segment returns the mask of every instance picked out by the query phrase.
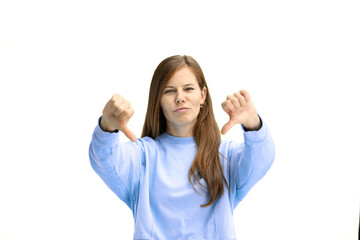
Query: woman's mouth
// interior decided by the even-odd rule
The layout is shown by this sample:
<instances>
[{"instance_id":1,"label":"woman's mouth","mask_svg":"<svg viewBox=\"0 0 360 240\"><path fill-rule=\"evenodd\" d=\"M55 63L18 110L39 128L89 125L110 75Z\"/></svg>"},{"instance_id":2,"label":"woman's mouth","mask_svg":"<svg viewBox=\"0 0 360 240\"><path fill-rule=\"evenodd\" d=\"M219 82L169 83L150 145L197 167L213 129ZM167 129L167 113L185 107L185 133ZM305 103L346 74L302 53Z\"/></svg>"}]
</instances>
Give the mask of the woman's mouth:
<instances>
[{"instance_id":1,"label":"woman's mouth","mask_svg":"<svg viewBox=\"0 0 360 240\"><path fill-rule=\"evenodd\" d=\"M184 108L179 108L173 111L176 112L183 112L189 109L190 108L188 108L182 107Z\"/></svg>"}]
</instances>

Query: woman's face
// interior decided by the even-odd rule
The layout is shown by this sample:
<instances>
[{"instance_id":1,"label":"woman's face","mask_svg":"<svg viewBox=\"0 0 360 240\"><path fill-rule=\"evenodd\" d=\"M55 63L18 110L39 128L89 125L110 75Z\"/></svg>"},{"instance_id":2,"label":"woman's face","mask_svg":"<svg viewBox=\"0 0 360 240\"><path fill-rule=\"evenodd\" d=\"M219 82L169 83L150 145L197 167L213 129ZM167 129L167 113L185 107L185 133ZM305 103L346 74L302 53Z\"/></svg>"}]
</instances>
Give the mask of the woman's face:
<instances>
[{"instance_id":1,"label":"woman's face","mask_svg":"<svg viewBox=\"0 0 360 240\"><path fill-rule=\"evenodd\" d=\"M167 122L167 131L170 135L182 137L192 136L192 129L197 119L200 109L200 105L202 105L206 98L206 88L201 89L195 76L189 67L185 67L176 71L165 87L161 100L161 107Z\"/></svg>"}]
</instances>

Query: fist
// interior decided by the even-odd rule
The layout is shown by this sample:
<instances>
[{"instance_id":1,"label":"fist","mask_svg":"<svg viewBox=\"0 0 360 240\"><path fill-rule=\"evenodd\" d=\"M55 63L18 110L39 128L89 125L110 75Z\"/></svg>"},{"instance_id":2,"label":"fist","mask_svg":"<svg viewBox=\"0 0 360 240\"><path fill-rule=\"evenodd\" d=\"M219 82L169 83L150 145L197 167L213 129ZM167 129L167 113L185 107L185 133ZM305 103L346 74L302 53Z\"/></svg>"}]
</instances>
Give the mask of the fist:
<instances>
[{"instance_id":1,"label":"fist","mask_svg":"<svg viewBox=\"0 0 360 240\"><path fill-rule=\"evenodd\" d=\"M103 110L103 114L100 122L100 126L103 130L108 132L112 132L116 130L120 130L122 132L132 141L136 141L136 136L127 126L128 120L133 116L134 112L133 108L131 106L129 101L128 101L118 94L116 94L108 101Z\"/></svg>"},{"instance_id":2,"label":"fist","mask_svg":"<svg viewBox=\"0 0 360 240\"><path fill-rule=\"evenodd\" d=\"M228 114L230 118L228 122L224 125L221 131L222 134L226 134L233 126L237 124L241 124L248 130L258 130L261 126L261 122L259 118L255 107L251 100L250 95L247 90L240 90L242 91L236 92L232 95L227 96L227 100L222 103L222 107L224 111Z\"/></svg>"}]
</instances>

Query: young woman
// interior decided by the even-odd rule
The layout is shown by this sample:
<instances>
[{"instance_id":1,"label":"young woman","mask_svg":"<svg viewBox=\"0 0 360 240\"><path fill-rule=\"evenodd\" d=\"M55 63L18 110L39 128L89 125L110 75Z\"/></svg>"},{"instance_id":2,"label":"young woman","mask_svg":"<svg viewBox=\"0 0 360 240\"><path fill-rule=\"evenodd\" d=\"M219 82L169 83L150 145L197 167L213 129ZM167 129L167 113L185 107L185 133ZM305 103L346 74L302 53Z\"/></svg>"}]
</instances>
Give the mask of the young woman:
<instances>
[{"instance_id":1,"label":"young woman","mask_svg":"<svg viewBox=\"0 0 360 240\"><path fill-rule=\"evenodd\" d=\"M230 118L221 131L224 135L233 125L242 124L245 144L232 141L221 141L221 135L214 116L210 94L202 71L198 63L191 56L172 56L162 61L155 71L151 83L146 117L141 138L136 138L133 132L126 126L134 111L127 100L116 94L108 101L103 110L103 114L94 132L89 151L91 165L95 171L115 194L130 207L133 213L135 225L134 239L200 239L236 239L233 221L233 210L255 184L266 174L274 159L274 145L268 129L259 117L247 91L242 90L231 95L221 105ZM124 143L119 142L118 131L122 131L131 141Z\"/></svg>"}]
</instances>

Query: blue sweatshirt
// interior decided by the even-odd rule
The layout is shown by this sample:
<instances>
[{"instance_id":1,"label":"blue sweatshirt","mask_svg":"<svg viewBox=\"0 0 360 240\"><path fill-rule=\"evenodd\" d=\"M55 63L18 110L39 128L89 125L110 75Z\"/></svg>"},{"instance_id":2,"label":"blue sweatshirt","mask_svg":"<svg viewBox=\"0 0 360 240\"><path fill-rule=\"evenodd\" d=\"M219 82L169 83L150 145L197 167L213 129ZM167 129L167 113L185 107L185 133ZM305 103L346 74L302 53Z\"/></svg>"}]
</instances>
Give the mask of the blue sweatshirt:
<instances>
[{"instance_id":1,"label":"blue sweatshirt","mask_svg":"<svg viewBox=\"0 0 360 240\"><path fill-rule=\"evenodd\" d=\"M240 143L223 139L218 151L227 158L225 159L220 155L224 173L230 188L230 194L225 186L224 194L220 197L209 207L204 208L199 206L208 202L207 194L201 191L195 192L188 179L188 173L196 152L196 144L193 137L186 137L182 138L171 136L165 133L154 139L147 137L137 139L136 142L120 142L118 133L109 133L102 131L99 125L95 128L89 150L90 161L93 168L106 184L121 200L125 202L132 211L135 225L134 239L150 239L173 240L178 239L215 240L231 240L236 238L233 220L233 210L249 191L266 173L272 165L275 153L274 144L266 125L263 123L261 130L244 132L244 143ZM202 184L206 185L205 181L201 179Z\"/></svg>"}]
</instances>

